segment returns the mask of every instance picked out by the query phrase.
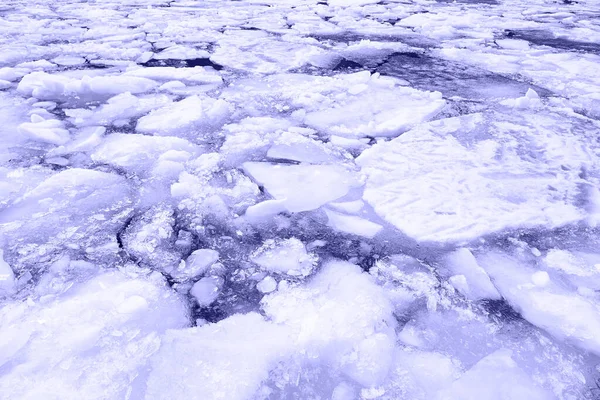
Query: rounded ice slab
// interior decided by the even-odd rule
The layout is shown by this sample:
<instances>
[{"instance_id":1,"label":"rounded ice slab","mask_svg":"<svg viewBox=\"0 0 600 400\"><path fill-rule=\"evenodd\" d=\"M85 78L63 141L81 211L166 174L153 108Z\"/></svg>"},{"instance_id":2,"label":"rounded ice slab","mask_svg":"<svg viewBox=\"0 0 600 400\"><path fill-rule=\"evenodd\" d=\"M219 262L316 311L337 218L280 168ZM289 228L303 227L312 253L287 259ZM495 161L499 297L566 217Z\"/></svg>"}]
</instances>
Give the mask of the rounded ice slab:
<instances>
[{"instance_id":1,"label":"rounded ice slab","mask_svg":"<svg viewBox=\"0 0 600 400\"><path fill-rule=\"evenodd\" d=\"M437 121L421 126L389 142L377 144L362 154L357 160L367 178L364 198L374 209L376 213L415 240L437 242L461 242L510 228L556 227L582 220L587 214L576 205L581 196L578 185L585 182L579 175L582 168L593 164L595 159L583 144L578 132L572 132L557 115L526 114L511 116L494 113L489 115L477 114Z\"/></svg>"}]
</instances>

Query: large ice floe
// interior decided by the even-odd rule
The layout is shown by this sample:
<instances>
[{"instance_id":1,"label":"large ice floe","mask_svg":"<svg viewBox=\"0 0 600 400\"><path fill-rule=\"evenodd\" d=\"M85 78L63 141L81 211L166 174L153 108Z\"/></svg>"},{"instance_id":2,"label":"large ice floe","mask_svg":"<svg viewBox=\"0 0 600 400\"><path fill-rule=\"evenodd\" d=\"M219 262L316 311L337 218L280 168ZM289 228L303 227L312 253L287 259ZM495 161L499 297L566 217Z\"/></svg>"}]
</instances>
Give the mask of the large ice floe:
<instances>
[{"instance_id":1,"label":"large ice floe","mask_svg":"<svg viewBox=\"0 0 600 400\"><path fill-rule=\"evenodd\" d=\"M112 0L92 1L14 0L0 5L0 399L261 400L600 400L600 5L596 0L381 0Z\"/></svg>"}]
</instances>

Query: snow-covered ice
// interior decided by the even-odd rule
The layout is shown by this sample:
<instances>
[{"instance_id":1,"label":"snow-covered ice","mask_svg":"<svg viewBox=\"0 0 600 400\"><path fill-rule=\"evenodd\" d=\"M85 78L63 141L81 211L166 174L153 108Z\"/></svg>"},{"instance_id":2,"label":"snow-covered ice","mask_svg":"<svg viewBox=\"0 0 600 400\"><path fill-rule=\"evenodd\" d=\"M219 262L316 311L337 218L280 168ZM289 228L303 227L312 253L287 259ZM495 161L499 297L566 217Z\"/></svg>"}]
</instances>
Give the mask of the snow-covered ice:
<instances>
[{"instance_id":1,"label":"snow-covered ice","mask_svg":"<svg viewBox=\"0 0 600 400\"><path fill-rule=\"evenodd\" d=\"M600 398L600 295L600 6L596 0L221 0L113 0L91 1L13 0L0 5L0 399L397 400L594 400Z\"/></svg>"}]
</instances>

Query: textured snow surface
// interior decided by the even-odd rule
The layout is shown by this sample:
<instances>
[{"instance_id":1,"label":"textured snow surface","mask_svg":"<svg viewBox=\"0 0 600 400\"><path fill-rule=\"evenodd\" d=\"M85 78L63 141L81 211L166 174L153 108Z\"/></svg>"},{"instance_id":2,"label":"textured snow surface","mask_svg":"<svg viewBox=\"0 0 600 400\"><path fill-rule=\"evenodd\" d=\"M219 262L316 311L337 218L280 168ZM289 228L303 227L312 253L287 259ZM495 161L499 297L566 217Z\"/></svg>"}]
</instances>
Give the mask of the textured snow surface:
<instances>
[{"instance_id":1,"label":"textured snow surface","mask_svg":"<svg viewBox=\"0 0 600 400\"><path fill-rule=\"evenodd\" d=\"M11 0L0 3L0 399L261 400L599 400L600 390L600 4L595 0L240 0Z\"/></svg>"}]
</instances>

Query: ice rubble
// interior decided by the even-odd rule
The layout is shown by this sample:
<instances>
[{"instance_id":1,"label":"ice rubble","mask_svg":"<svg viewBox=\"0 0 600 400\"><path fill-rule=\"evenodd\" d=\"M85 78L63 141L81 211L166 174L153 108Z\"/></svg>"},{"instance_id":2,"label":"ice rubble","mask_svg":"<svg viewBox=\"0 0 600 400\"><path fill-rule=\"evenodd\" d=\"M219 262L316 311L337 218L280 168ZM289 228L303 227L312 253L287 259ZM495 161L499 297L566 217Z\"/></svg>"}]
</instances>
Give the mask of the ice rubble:
<instances>
[{"instance_id":1,"label":"ice rubble","mask_svg":"<svg viewBox=\"0 0 600 400\"><path fill-rule=\"evenodd\" d=\"M2 338L0 365L3 371L0 383L1 393L25 399L33 399L41 397L56 399L77 399L84 393L86 398L95 399L122 397L144 386L143 381L136 380L147 364L148 358L161 347L161 335L166 329L183 327L188 324L185 306L177 296L169 291L162 278L156 276L132 278L120 271L101 273L84 283L77 284L66 293L42 298L37 301L30 299L3 305L0 312L2 327L0 334Z\"/></svg>"},{"instance_id":2,"label":"ice rubble","mask_svg":"<svg viewBox=\"0 0 600 400\"><path fill-rule=\"evenodd\" d=\"M599 77L597 6L592 0L557 3L540 0L385 1L363 0L239 1L149 0L60 3L38 0L0 6L0 307L0 398L261 399L530 399L591 400L597 397L600 356L598 220L600 216L598 185Z\"/></svg>"}]
</instances>

